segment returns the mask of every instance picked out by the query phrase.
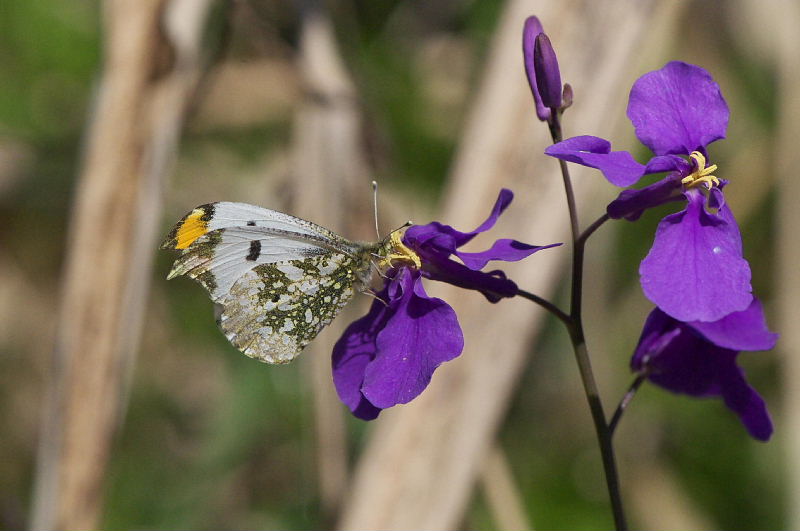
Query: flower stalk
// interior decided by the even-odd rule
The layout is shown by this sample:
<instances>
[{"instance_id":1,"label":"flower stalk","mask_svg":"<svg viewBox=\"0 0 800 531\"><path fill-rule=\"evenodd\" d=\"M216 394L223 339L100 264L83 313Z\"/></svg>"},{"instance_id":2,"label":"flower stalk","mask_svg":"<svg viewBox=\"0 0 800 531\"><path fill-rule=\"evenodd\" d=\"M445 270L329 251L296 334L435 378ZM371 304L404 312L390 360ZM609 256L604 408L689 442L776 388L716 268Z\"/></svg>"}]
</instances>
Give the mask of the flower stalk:
<instances>
[{"instance_id":1,"label":"flower stalk","mask_svg":"<svg viewBox=\"0 0 800 531\"><path fill-rule=\"evenodd\" d=\"M518 288L517 295L527 299L539 305L563 322L568 329L572 326L572 320L571 316L562 310L555 304L537 295Z\"/></svg>"},{"instance_id":2,"label":"flower stalk","mask_svg":"<svg viewBox=\"0 0 800 531\"><path fill-rule=\"evenodd\" d=\"M646 380L648 374L644 373L638 375L634 380L623 397L620 401L609 423L609 431L612 438L618 424L621 419L622 415L630 402L631 402L637 391Z\"/></svg>"},{"instance_id":3,"label":"flower stalk","mask_svg":"<svg viewBox=\"0 0 800 531\"><path fill-rule=\"evenodd\" d=\"M697 397L719 397L739 418L751 437L764 442L771 437L773 426L763 398L750 386L736 360L739 352L774 348L778 335L768 330L762 306L752 293L750 266L743 255L741 233L722 192L728 181L713 175L718 166L709 162L707 146L725 137L730 112L718 86L709 73L697 66L675 60L638 78L630 92L627 113L641 142L655 154L646 164L638 163L628 151L612 151L610 141L586 134L563 140L560 118L573 101L572 87L562 84L557 57L537 17L527 18L522 32L524 64L538 119L547 123L553 142L544 153L559 160L572 232L571 290L569 312L527 292L517 292L555 314L567 328L596 431L616 528L626 529L612 439L617 424L645 379L670 391ZM605 415L591 367L582 321L584 252L588 238L609 219L637 220L649 208L673 202L686 203L683 211L667 215L658 226L652 248L638 268L643 292L656 305L646 321L630 367L637 375L608 422ZM625 189L606 207L606 212L581 233L568 162L599 169L611 184ZM629 188L645 175L667 173L661 180L641 188ZM716 273L711 281L706 277L709 270Z\"/></svg>"},{"instance_id":4,"label":"flower stalk","mask_svg":"<svg viewBox=\"0 0 800 531\"><path fill-rule=\"evenodd\" d=\"M517 294L535 302L552 313L564 323L568 331L595 429L601 454L616 530L626 530L627 525L623 509L611 435L592 370L586 343L582 320L582 302L584 257L586 240L611 216L604 214L581 233L574 191L566 159L559 159L571 227L572 255L570 307L568 313L549 302L527 292L518 291ZM571 104L574 97L570 85L562 86L557 58L552 46L537 17L533 16L526 19L523 30L523 53L525 68L539 120L547 123L554 145L563 141L560 117Z\"/></svg>"},{"instance_id":5,"label":"flower stalk","mask_svg":"<svg viewBox=\"0 0 800 531\"><path fill-rule=\"evenodd\" d=\"M637 137L654 155L644 164L637 162L628 151L613 151L610 141L590 135L575 136L548 147L545 153L558 159L598 169L610 183L624 189L607 207L608 218L635 222L646 210L668 203L683 204L683 210L666 215L658 225L650 251L639 265L640 283L645 296L656 305L647 318L631 361L631 370L666 390L699 398L718 397L734 412L753 439L767 441L774 430L765 401L746 379L736 360L740 352L772 349L779 337L768 329L762 307L752 291L750 266L743 254L742 236L732 211L723 194L728 180L711 175L719 168L709 160L708 145L725 138L730 114L718 84L704 68L673 60L660 69L642 75L631 87L627 111ZM643 187L628 189L649 174L667 173L663 178Z\"/></svg>"},{"instance_id":6,"label":"flower stalk","mask_svg":"<svg viewBox=\"0 0 800 531\"><path fill-rule=\"evenodd\" d=\"M607 215L602 216L582 233L580 232L578 214L570 175L566 162L559 159L570 219L573 246L570 306L569 314L570 318L568 329L585 394L588 402L600 449L615 526L618 531L627 529L627 524L622 503L612 439L612 432L607 421L591 366L583 328L582 317L583 268L586 241L590 235L608 219ZM560 113L553 112L548 123L553 142L558 144L562 139Z\"/></svg>"}]
</instances>

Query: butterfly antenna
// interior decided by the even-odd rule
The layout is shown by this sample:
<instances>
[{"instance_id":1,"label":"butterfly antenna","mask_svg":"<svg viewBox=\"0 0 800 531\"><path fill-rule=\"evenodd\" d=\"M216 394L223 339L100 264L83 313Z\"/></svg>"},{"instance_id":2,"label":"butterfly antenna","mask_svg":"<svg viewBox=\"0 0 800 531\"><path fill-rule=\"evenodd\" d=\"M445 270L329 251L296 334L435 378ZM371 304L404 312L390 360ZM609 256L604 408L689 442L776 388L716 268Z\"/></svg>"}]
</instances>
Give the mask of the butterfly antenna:
<instances>
[{"instance_id":1,"label":"butterfly antenna","mask_svg":"<svg viewBox=\"0 0 800 531\"><path fill-rule=\"evenodd\" d=\"M373 194L374 216L376 234L379 241L381 238L378 224L377 201L377 192L378 186L377 182L373 180L372 182Z\"/></svg>"},{"instance_id":2,"label":"butterfly antenna","mask_svg":"<svg viewBox=\"0 0 800 531\"><path fill-rule=\"evenodd\" d=\"M389 233L391 234L398 231L411 226L414 225L413 221L409 220L410 221L407 221L403 224L392 231Z\"/></svg>"}]
</instances>

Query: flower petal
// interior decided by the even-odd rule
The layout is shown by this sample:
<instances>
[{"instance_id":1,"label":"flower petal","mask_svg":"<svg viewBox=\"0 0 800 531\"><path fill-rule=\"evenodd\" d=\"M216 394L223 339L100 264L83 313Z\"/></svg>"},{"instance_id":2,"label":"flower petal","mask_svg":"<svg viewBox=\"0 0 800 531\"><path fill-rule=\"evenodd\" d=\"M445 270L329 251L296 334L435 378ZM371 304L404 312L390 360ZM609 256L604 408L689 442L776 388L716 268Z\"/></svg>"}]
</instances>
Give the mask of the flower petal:
<instances>
[{"instance_id":1,"label":"flower petal","mask_svg":"<svg viewBox=\"0 0 800 531\"><path fill-rule=\"evenodd\" d=\"M503 298L515 296L518 292L518 287L514 282L506 278L504 273L498 270L489 272L475 271L455 261L432 256L424 264L422 274L427 278L451 284L461 288L475 290L481 292L490 302L495 303Z\"/></svg>"},{"instance_id":2,"label":"flower petal","mask_svg":"<svg viewBox=\"0 0 800 531\"><path fill-rule=\"evenodd\" d=\"M415 225L407 228L402 241L420 257L422 264L422 274L431 279L447 282L460 287L477 290L483 293L489 301L496 302L504 297L513 297L518 291L516 284L506 278L502 272L496 271L485 273L478 271L492 260L517 261L529 256L538 250L559 245L535 246L509 239L496 240L490 249L480 252L461 252L457 249L468 242L475 236L492 228L499 217L509 205L514 197L510 190L502 189L487 219L471 232L461 232L450 226L435 222L424 225ZM449 258L452 254L458 256L464 263L463 265Z\"/></svg>"},{"instance_id":3,"label":"flower petal","mask_svg":"<svg viewBox=\"0 0 800 531\"><path fill-rule=\"evenodd\" d=\"M650 381L670 391L697 397L722 397L726 405L736 413L750 434L760 440L767 440L772 432L772 425L764 401L746 381L743 372L736 364L737 352L713 344L697 333L688 325L672 318L657 308L651 312L646 322L638 345L631 362L632 368L637 372L645 374Z\"/></svg>"},{"instance_id":4,"label":"flower petal","mask_svg":"<svg viewBox=\"0 0 800 531\"><path fill-rule=\"evenodd\" d=\"M361 393L376 407L385 408L410 401L421 393L427 386L435 369L442 363L459 356L463 348L463 336L455 313L452 308L440 299L427 297L419 273L403 268L395 279L402 288L402 297L395 311L389 318L385 326L378 334L376 342L378 355L366 368Z\"/></svg>"},{"instance_id":5,"label":"flower petal","mask_svg":"<svg viewBox=\"0 0 800 531\"><path fill-rule=\"evenodd\" d=\"M498 260L510 262L521 260L540 250L562 245L560 243L543 246L536 246L527 244L511 239L500 239L495 241L491 248L481 252L466 252L456 251L455 253L464 263L469 268L476 271L482 269L489 261Z\"/></svg>"},{"instance_id":6,"label":"flower petal","mask_svg":"<svg viewBox=\"0 0 800 531\"><path fill-rule=\"evenodd\" d=\"M408 247L418 251L424 249L431 249L448 256L457 250L457 238L462 238L465 234L448 225L437 222L431 222L424 225L413 225L407 229L403 236L403 241Z\"/></svg>"},{"instance_id":7,"label":"flower petal","mask_svg":"<svg viewBox=\"0 0 800 531\"><path fill-rule=\"evenodd\" d=\"M661 69L645 74L634 83L630 94L627 114L635 128L637 137L657 155L676 154L688 154L696 150L704 152L707 145L725 137L729 115L729 110L718 85L707 71L697 66L681 62L674 61L668 63Z\"/></svg>"},{"instance_id":8,"label":"flower petal","mask_svg":"<svg viewBox=\"0 0 800 531\"><path fill-rule=\"evenodd\" d=\"M721 391L725 404L736 413L752 437L762 441L768 441L773 431L773 426L765 402L753 387L747 383L743 370L734 363L721 366L718 375L721 387Z\"/></svg>"},{"instance_id":9,"label":"flower petal","mask_svg":"<svg viewBox=\"0 0 800 531\"><path fill-rule=\"evenodd\" d=\"M649 366L652 360L662 352L676 336L680 334L680 329L675 326L675 320L656 308L647 316L638 344L631 359L631 369L635 372L643 372L650 369Z\"/></svg>"},{"instance_id":10,"label":"flower petal","mask_svg":"<svg viewBox=\"0 0 800 531\"><path fill-rule=\"evenodd\" d=\"M374 300L367 315L350 324L333 348L332 364L334 385L341 400L351 411L355 416L364 420L371 420L377 417L381 410L370 403L361 392L366 367L375 357L377 352L376 341L376 336L387 320L389 315L386 305L380 301ZM386 290L378 296L386 298Z\"/></svg>"},{"instance_id":11,"label":"flower petal","mask_svg":"<svg viewBox=\"0 0 800 531\"><path fill-rule=\"evenodd\" d=\"M732 360L736 353L715 346L693 332L678 321L656 308L652 311L645 324L640 341L632 359L631 366L635 371L646 373L651 381L673 392L686 394L697 397L717 396L720 391L715 378L715 367L720 361L718 351L726 351Z\"/></svg>"},{"instance_id":12,"label":"flower petal","mask_svg":"<svg viewBox=\"0 0 800 531\"><path fill-rule=\"evenodd\" d=\"M729 183L726 179L720 179L720 185L712 188L709 192L709 196L707 202L708 209L713 211L721 209L725 205L725 201L723 193L721 189Z\"/></svg>"},{"instance_id":13,"label":"flower petal","mask_svg":"<svg viewBox=\"0 0 800 531\"><path fill-rule=\"evenodd\" d=\"M550 146L545 150L545 154L563 160L598 169L602 172L608 181L617 186L624 187L634 184L645 174L646 166L635 161L630 153L623 151L612 152L610 142L598 137L585 135L570 138Z\"/></svg>"},{"instance_id":14,"label":"flower petal","mask_svg":"<svg viewBox=\"0 0 800 531\"><path fill-rule=\"evenodd\" d=\"M536 37L543 32L543 28L539 20L536 16L531 16L526 19L523 30L523 50L524 64L530 88L534 98L537 116L542 121L547 121L550 117L551 111L543 103L538 88L536 74L536 70L534 64L534 54Z\"/></svg>"},{"instance_id":15,"label":"flower petal","mask_svg":"<svg viewBox=\"0 0 800 531\"><path fill-rule=\"evenodd\" d=\"M717 321L729 313L745 310L752 301L749 264L742 256L741 237L735 219L727 206L723 206L716 215L705 212L703 194L693 190L686 193L688 204L684 211L667 216L659 223L652 249L639 267L640 279L645 295L666 313L681 321Z\"/></svg>"},{"instance_id":16,"label":"flower petal","mask_svg":"<svg viewBox=\"0 0 800 531\"><path fill-rule=\"evenodd\" d=\"M692 322L686 323L701 334L709 341L721 347L739 351L748 351L767 350L774 347L778 338L778 334L771 332L767 327L761 303L754 297L752 302L746 310L732 313L717 321L711 322Z\"/></svg>"},{"instance_id":17,"label":"flower petal","mask_svg":"<svg viewBox=\"0 0 800 531\"><path fill-rule=\"evenodd\" d=\"M669 202L683 200L681 177L679 173L672 173L660 181L640 189L631 189L623 190L616 199L607 206L607 212L612 219L626 219L630 221L635 221L643 214L645 210Z\"/></svg>"},{"instance_id":18,"label":"flower petal","mask_svg":"<svg viewBox=\"0 0 800 531\"><path fill-rule=\"evenodd\" d=\"M493 227L500 216L513 200L513 192L502 188L488 218L471 232L462 232L450 226L437 222L432 222L425 225L413 225L407 229L403 237L404 243L413 249L418 250L425 247L434 249L448 255L454 253L456 249L472 240L477 234L487 231Z\"/></svg>"},{"instance_id":19,"label":"flower petal","mask_svg":"<svg viewBox=\"0 0 800 531\"><path fill-rule=\"evenodd\" d=\"M460 240L457 246L459 247L471 239L478 234L490 230L495 224L500 215L503 213L513 200L513 193L511 190L503 188L499 193L495 203L489 216L486 220L470 233L465 233L465 235L469 235L469 239L464 241Z\"/></svg>"}]
</instances>

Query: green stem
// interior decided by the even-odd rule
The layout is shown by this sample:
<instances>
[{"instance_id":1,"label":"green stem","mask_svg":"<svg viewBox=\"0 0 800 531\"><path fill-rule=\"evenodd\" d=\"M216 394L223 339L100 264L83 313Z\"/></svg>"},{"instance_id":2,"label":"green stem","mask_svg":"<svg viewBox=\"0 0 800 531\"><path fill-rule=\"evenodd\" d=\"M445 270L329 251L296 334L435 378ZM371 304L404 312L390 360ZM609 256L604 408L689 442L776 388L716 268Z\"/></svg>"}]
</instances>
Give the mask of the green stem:
<instances>
[{"instance_id":1,"label":"green stem","mask_svg":"<svg viewBox=\"0 0 800 531\"><path fill-rule=\"evenodd\" d=\"M600 218L581 235L579 231L579 223L575 198L566 161L559 160L570 218L573 244L572 278L570 312L570 324L568 328L586 397L589 405L600 449L615 526L618 531L628 530L622 502L611 434L602 405L596 383L594 378L586 345L582 321L582 293L585 244L588 237L608 219L607 215ZM562 132L558 113L553 109L552 118L548 124L554 144L562 140Z\"/></svg>"},{"instance_id":2,"label":"green stem","mask_svg":"<svg viewBox=\"0 0 800 531\"><path fill-rule=\"evenodd\" d=\"M582 325L578 322L570 335L572 340L573 348L592 417L600 450L616 531L627 531L627 525L622 502L618 476L612 440L612 434L607 424L605 415L594 378L583 334Z\"/></svg>"},{"instance_id":3,"label":"green stem","mask_svg":"<svg viewBox=\"0 0 800 531\"><path fill-rule=\"evenodd\" d=\"M641 385L645 380L647 376L646 374L641 374L636 377L626 393L620 401L609 424L609 431L612 436L626 408L633 398Z\"/></svg>"},{"instance_id":4,"label":"green stem","mask_svg":"<svg viewBox=\"0 0 800 531\"><path fill-rule=\"evenodd\" d=\"M541 306L563 322L568 328L572 326L572 321L570 316L553 303L537 295L520 289L519 288L516 295L528 299Z\"/></svg>"},{"instance_id":5,"label":"green stem","mask_svg":"<svg viewBox=\"0 0 800 531\"><path fill-rule=\"evenodd\" d=\"M604 214L584 230L578 238L578 242L584 244L587 239L601 226L611 218L607 213Z\"/></svg>"}]
</instances>

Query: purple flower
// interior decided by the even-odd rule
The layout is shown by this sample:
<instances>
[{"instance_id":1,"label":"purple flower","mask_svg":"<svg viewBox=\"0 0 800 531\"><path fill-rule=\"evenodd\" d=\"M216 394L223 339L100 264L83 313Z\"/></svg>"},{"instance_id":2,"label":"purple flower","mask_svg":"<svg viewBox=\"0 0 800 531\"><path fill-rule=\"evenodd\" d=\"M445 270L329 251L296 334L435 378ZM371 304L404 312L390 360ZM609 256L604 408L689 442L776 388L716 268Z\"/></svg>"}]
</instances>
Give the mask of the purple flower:
<instances>
[{"instance_id":1,"label":"purple flower","mask_svg":"<svg viewBox=\"0 0 800 531\"><path fill-rule=\"evenodd\" d=\"M609 216L616 219L636 220L646 209L672 201L686 201L685 209L664 218L659 225L651 251L640 265L641 283L646 296L663 311L679 321L716 321L733 312L745 310L752 300L749 265L743 257L740 232L733 215L724 200L722 189L727 182L714 176L716 165L707 165L707 145L725 137L729 114L728 107L712 77L700 67L680 62L670 62L660 69L644 75L635 82L631 90L627 113L641 142L656 154L645 164L638 163L627 151L612 151L609 141L591 136L573 137L549 147L544 153L560 159L599 169L611 183L622 187L632 185L646 174L669 172L665 178L641 189L624 190L607 208Z\"/></svg>"},{"instance_id":2,"label":"purple flower","mask_svg":"<svg viewBox=\"0 0 800 531\"><path fill-rule=\"evenodd\" d=\"M523 31L523 51L524 63L528 80L534 99L538 118L542 121L547 121L551 119L552 109L559 109L562 105L562 86L557 58L549 39L543 31L542 25L537 17L531 16L526 19Z\"/></svg>"},{"instance_id":3,"label":"purple flower","mask_svg":"<svg viewBox=\"0 0 800 531\"><path fill-rule=\"evenodd\" d=\"M437 222L408 228L401 243L419 260L420 268L407 260L399 266L397 260L387 274L387 281L366 315L351 324L334 346L332 363L334 384L341 399L357 417L366 420L374 419L383 409L411 401L426 388L435 369L442 363L458 356L463 348L463 335L454 311L444 300L427 296L422 281L424 277L479 291L492 302L515 295L518 287L500 271L481 272L491 260L518 261L541 249L554 246L534 246L508 239L499 239L484 252L466 252L458 250L477 235L490 229L514 198L511 190L502 189L489 217L475 230L465 233ZM451 260L451 256L457 257L460 261Z\"/></svg>"},{"instance_id":4,"label":"purple flower","mask_svg":"<svg viewBox=\"0 0 800 531\"><path fill-rule=\"evenodd\" d=\"M732 313L716 322L679 322L656 307L648 317L638 344L631 361L631 366L634 371L645 375L652 382L671 391L697 397L722 397L725 404L737 414L752 437L764 441L768 440L773 430L771 421L763 399L746 381L742 369L737 366L736 359L739 351L765 350L774 347L778 336L767 329L762 309L756 298L744 311Z\"/></svg>"}]
</instances>

